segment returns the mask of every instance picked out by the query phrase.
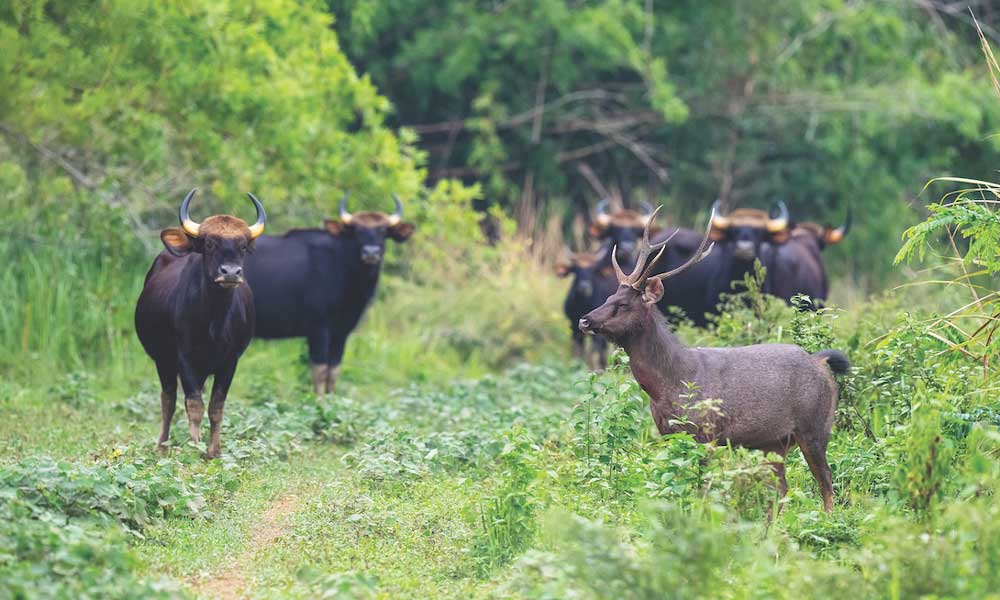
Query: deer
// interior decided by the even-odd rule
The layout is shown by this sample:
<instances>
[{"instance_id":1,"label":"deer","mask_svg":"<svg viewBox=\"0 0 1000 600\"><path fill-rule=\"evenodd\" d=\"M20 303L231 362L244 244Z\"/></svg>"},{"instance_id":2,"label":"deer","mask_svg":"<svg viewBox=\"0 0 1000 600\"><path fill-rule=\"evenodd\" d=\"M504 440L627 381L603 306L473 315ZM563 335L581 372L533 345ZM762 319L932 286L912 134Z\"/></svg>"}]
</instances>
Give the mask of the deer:
<instances>
[{"instance_id":1,"label":"deer","mask_svg":"<svg viewBox=\"0 0 1000 600\"><path fill-rule=\"evenodd\" d=\"M650 245L648 223L640 240L635 268L626 275L612 252L612 257L619 287L603 304L580 319L578 326L583 333L603 335L627 353L632 374L641 388L649 395L652 418L661 435L682 432L693 433L697 442L726 444L777 454L782 460L771 465L779 483L779 502L787 493L784 459L790 450L798 446L820 488L825 513L832 512L834 495L831 472L826 453L839 394L834 374L848 373L851 363L841 351L827 349L811 354L797 344L761 344L741 347L715 348L686 347L672 331L656 305L664 293L664 282L690 269L710 254L715 244L710 244L711 224L716 214L713 208L708 229L696 251L681 265L664 273L651 274L671 238ZM658 253L646 264L650 254L658 249Z\"/></svg>"}]
</instances>

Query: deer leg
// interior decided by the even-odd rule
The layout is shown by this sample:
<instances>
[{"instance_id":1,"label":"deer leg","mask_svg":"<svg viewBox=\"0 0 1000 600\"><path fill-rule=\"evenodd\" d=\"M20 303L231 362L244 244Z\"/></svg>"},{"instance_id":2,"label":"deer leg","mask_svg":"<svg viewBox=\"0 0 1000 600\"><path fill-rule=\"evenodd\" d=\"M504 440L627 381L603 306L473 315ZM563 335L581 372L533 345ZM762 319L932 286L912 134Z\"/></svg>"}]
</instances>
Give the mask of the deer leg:
<instances>
[{"instance_id":1,"label":"deer leg","mask_svg":"<svg viewBox=\"0 0 1000 600\"><path fill-rule=\"evenodd\" d=\"M789 443L784 443L786 444L773 448L764 449L765 452L771 452L780 455L783 460L779 461L771 462L770 465L778 481L778 492L776 501L777 511L773 506L768 510L767 523L770 524L775 514L780 513L782 506L781 501L786 497L788 487L785 472L785 460L789 447Z\"/></svg>"},{"instance_id":2,"label":"deer leg","mask_svg":"<svg viewBox=\"0 0 1000 600\"><path fill-rule=\"evenodd\" d=\"M833 494L832 473L826 458L826 442L816 439L808 440L799 438L799 445L805 459L812 473L820 488L823 500L823 510L828 513L832 512L833 506Z\"/></svg>"},{"instance_id":3,"label":"deer leg","mask_svg":"<svg viewBox=\"0 0 1000 600\"><path fill-rule=\"evenodd\" d=\"M165 451L169 438L169 434L176 407L177 383L177 367L174 362L160 361L156 363L161 386L161 430L157 445L157 451Z\"/></svg>"}]
</instances>

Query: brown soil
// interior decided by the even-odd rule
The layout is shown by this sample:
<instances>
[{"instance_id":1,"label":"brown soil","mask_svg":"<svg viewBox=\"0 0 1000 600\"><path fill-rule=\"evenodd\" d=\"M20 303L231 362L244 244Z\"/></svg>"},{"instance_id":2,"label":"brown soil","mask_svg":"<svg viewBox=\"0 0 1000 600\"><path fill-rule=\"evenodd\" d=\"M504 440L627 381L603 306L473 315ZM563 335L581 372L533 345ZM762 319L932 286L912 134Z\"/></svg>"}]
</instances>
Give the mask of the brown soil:
<instances>
[{"instance_id":1,"label":"brown soil","mask_svg":"<svg viewBox=\"0 0 1000 600\"><path fill-rule=\"evenodd\" d=\"M293 494L289 494L278 499L264 512L259 523L254 525L245 551L233 561L231 565L205 579L194 579L191 583L192 590L199 596L229 600L243 598L246 585L246 567L259 552L265 551L287 532L287 525L283 523L286 517L295 511L299 502L299 497Z\"/></svg>"}]
</instances>

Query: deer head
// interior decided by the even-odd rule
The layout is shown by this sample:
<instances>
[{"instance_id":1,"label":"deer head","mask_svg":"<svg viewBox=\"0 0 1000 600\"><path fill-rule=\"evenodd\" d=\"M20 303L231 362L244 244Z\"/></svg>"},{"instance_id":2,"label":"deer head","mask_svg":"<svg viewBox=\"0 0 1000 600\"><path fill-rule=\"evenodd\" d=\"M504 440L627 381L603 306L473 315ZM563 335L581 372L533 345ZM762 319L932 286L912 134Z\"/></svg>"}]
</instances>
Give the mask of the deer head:
<instances>
[{"instance_id":1,"label":"deer head","mask_svg":"<svg viewBox=\"0 0 1000 600\"><path fill-rule=\"evenodd\" d=\"M579 322L579 328L585 333L602 334L619 343L624 339L643 329L651 312L658 311L656 304L664 294L664 281L686 271L709 255L714 246L710 239L715 212L714 208L708 222L708 228L698 248L685 263L667 272L650 275L673 236L657 244L650 244L649 237L650 226L661 207L657 207L645 227L638 248L636 265L631 274L624 274L613 251L612 261L619 283L618 290L607 299L604 304L584 316ZM649 261L650 254L658 250L657 254Z\"/></svg>"}]
</instances>

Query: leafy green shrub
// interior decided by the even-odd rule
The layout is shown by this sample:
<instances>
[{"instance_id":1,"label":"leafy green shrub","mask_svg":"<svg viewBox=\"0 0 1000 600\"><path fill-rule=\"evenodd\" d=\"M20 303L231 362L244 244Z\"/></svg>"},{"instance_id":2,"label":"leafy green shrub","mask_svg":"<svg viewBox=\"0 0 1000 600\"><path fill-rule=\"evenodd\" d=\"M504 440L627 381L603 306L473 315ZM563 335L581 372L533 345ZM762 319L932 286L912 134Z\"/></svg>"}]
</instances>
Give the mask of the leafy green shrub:
<instances>
[{"instance_id":1,"label":"leafy green shrub","mask_svg":"<svg viewBox=\"0 0 1000 600\"><path fill-rule=\"evenodd\" d=\"M513 430L506 437L506 442L499 455L501 465L499 490L481 503L478 516L481 527L470 551L477 572L483 577L500 565L506 564L515 556L524 550L533 539L537 527L535 515L537 503L531 492L538 472L528 457L537 450L522 431Z\"/></svg>"},{"instance_id":2,"label":"leafy green shrub","mask_svg":"<svg viewBox=\"0 0 1000 600\"><path fill-rule=\"evenodd\" d=\"M137 564L121 534L89 525L66 521L65 517L55 512L40 509L30 501L16 498L8 488L0 486L0 598L148 599L161 599L182 597L176 588L167 584L143 580L134 574Z\"/></svg>"},{"instance_id":3,"label":"leafy green shrub","mask_svg":"<svg viewBox=\"0 0 1000 600\"><path fill-rule=\"evenodd\" d=\"M948 492L947 487L953 476L952 461L955 454L955 441L943 434L944 413L927 394L921 394L914 406L913 417L909 423L899 426L894 436L901 439L889 440L889 457L897 466L894 482L894 489L898 497L909 507L925 518Z\"/></svg>"},{"instance_id":4,"label":"leafy green shrub","mask_svg":"<svg viewBox=\"0 0 1000 600\"><path fill-rule=\"evenodd\" d=\"M64 402L76 407L91 405L98 399L93 389L93 377L90 373L79 371L67 374L60 383L53 385L51 389L52 396L59 402Z\"/></svg>"},{"instance_id":5,"label":"leafy green shrub","mask_svg":"<svg viewBox=\"0 0 1000 600\"><path fill-rule=\"evenodd\" d=\"M359 572L323 573L314 568L308 567L300 570L297 574L297 579L309 592L308 597L323 600L331 599L340 600L366 600L378 597L377 578Z\"/></svg>"},{"instance_id":6,"label":"leafy green shrub","mask_svg":"<svg viewBox=\"0 0 1000 600\"><path fill-rule=\"evenodd\" d=\"M28 459L18 464L0 467L0 489L6 490L10 497L17 499L36 510L53 512L77 519L106 518L120 522L131 531L138 533L147 526L173 516L198 516L204 503L205 482L178 477L181 464L171 459L159 459L151 463L140 457L135 457L129 462L112 461L101 465L87 466L41 459Z\"/></svg>"},{"instance_id":7,"label":"leafy green shrub","mask_svg":"<svg viewBox=\"0 0 1000 600\"><path fill-rule=\"evenodd\" d=\"M742 281L732 283L733 293L723 294L719 306L719 314L709 315L713 345L726 346L739 346L763 343L776 343L784 341L784 323L787 322L788 309L783 300L762 292L766 273L764 267L757 261L753 272L745 275Z\"/></svg>"},{"instance_id":8,"label":"leafy green shrub","mask_svg":"<svg viewBox=\"0 0 1000 600\"><path fill-rule=\"evenodd\" d=\"M650 426L647 400L628 368L628 355L616 350L610 361L611 366L602 373L591 373L579 387L583 388L583 399L577 402L572 411L574 434L573 442L576 455L580 460L577 470L577 478L588 486L595 486L612 497L631 495L634 488L641 486L644 474L641 469L642 451L641 443L647 436Z\"/></svg>"}]
</instances>

